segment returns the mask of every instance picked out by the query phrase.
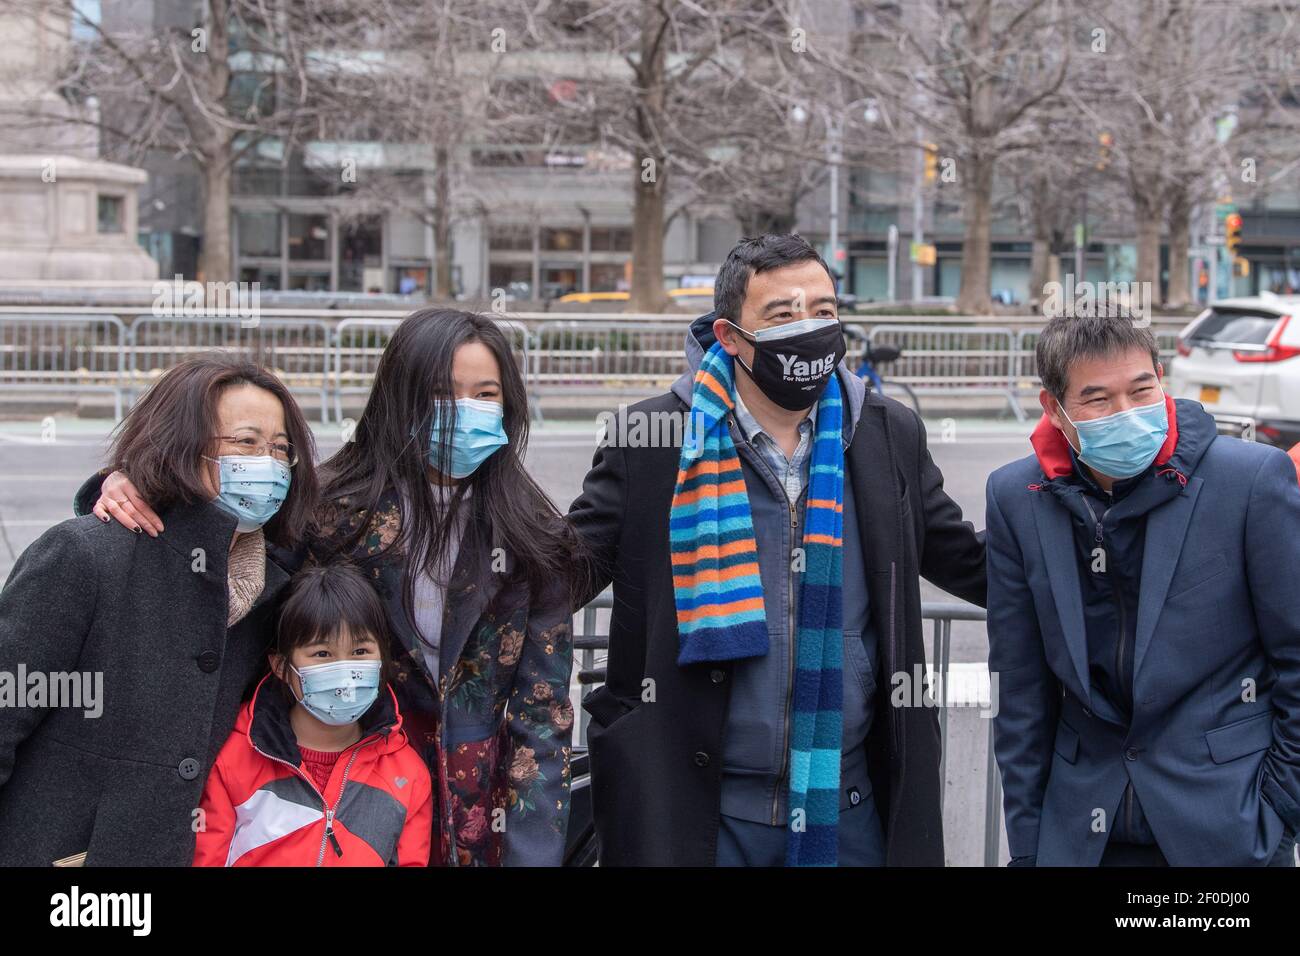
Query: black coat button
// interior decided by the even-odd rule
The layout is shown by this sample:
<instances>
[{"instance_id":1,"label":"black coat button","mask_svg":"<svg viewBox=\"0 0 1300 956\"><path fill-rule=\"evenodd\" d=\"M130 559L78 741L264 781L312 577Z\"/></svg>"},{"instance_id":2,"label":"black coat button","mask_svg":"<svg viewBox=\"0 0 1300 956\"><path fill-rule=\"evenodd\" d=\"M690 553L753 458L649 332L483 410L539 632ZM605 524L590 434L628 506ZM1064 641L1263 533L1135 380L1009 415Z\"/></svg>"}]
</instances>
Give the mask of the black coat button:
<instances>
[{"instance_id":1,"label":"black coat button","mask_svg":"<svg viewBox=\"0 0 1300 956\"><path fill-rule=\"evenodd\" d=\"M198 665L201 670L206 673L211 673L217 670L220 664L220 656L215 650L205 650L197 658Z\"/></svg>"},{"instance_id":2,"label":"black coat button","mask_svg":"<svg viewBox=\"0 0 1300 956\"><path fill-rule=\"evenodd\" d=\"M700 767L706 767L709 765L710 759L709 755L704 752L697 752L694 756L694 763Z\"/></svg>"},{"instance_id":3,"label":"black coat button","mask_svg":"<svg viewBox=\"0 0 1300 956\"><path fill-rule=\"evenodd\" d=\"M193 780L199 775L200 767L199 762L192 758L186 758L178 765L178 772L182 779L187 780Z\"/></svg>"},{"instance_id":4,"label":"black coat button","mask_svg":"<svg viewBox=\"0 0 1300 956\"><path fill-rule=\"evenodd\" d=\"M1125 752L1125 758L1130 761L1137 761L1139 751L1135 748L1128 748Z\"/></svg>"},{"instance_id":5,"label":"black coat button","mask_svg":"<svg viewBox=\"0 0 1300 956\"><path fill-rule=\"evenodd\" d=\"M713 669L710 673L710 679L715 684L720 684L726 679L726 672L721 669Z\"/></svg>"}]
</instances>

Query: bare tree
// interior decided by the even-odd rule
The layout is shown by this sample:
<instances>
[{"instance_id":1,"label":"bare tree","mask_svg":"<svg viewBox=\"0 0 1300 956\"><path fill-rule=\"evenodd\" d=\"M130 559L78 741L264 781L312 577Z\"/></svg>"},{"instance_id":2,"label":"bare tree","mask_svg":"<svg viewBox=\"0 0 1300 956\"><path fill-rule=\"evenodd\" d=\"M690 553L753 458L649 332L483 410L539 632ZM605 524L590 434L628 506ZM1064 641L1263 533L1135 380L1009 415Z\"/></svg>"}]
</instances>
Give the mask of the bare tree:
<instances>
[{"instance_id":1,"label":"bare tree","mask_svg":"<svg viewBox=\"0 0 1300 956\"><path fill-rule=\"evenodd\" d=\"M1048 147L1018 154L1009 165L1009 179L1017 200L1018 219L1031 238L1031 253L1028 306L1036 312L1048 283L1061 280L1059 257L1068 250L1076 219L1086 166L1083 151L1078 148L1077 124L1063 128L1045 121L1039 129Z\"/></svg>"},{"instance_id":2,"label":"bare tree","mask_svg":"<svg viewBox=\"0 0 1300 956\"><path fill-rule=\"evenodd\" d=\"M545 14L529 18L527 32L531 44L560 53L538 77L539 84L571 83L572 94L559 103L560 108L541 118L562 140L595 143L603 150L631 157L628 173L633 197L632 274L629 311L658 311L667 303L663 283L663 240L669 213L669 184L687 194L719 167L717 149L727 145L727 111L736 105L727 95L740 95L744 85L733 81L741 70L737 38L775 15L774 5L766 0L724 0L706 5L684 0L616 0L601 3L584 1L547 5Z\"/></svg>"},{"instance_id":3,"label":"bare tree","mask_svg":"<svg viewBox=\"0 0 1300 956\"><path fill-rule=\"evenodd\" d=\"M103 18L99 7L66 0L3 0L9 10L27 10L44 23L72 22L75 37L81 37L63 71L63 94L74 101L97 101L100 107L83 121L99 125L104 154L126 162L139 161L153 149L193 160L203 185L203 242L199 266L201 277L215 282L232 279L231 243L231 184L237 162L270 136L288 142L313 119L307 94L310 72L308 52L315 44L314 32L329 3L282 0L213 0L167 11L167 27L147 22L116 22L112 7ZM239 55L231 55L232 38L238 38Z\"/></svg>"},{"instance_id":4,"label":"bare tree","mask_svg":"<svg viewBox=\"0 0 1300 956\"><path fill-rule=\"evenodd\" d=\"M1168 221L1169 267L1166 301L1171 308L1186 305L1189 295L1188 263L1192 213L1199 205L1231 197L1234 182L1252 192L1258 164L1272 153L1268 140L1281 120L1272 88L1276 81L1265 68L1265 49L1294 40L1291 17L1282 19L1283 31L1261 30L1253 17L1286 6L1272 3L1229 3L1222 0L1150 0L1139 8L1116 0L1094 4L1092 36L1094 59L1101 67L1085 87L1068 91L1071 102L1094 130L1113 141L1117 170L1127 187L1137 242L1137 278L1160 290L1160 253L1162 226Z\"/></svg>"},{"instance_id":5,"label":"bare tree","mask_svg":"<svg viewBox=\"0 0 1300 956\"><path fill-rule=\"evenodd\" d=\"M452 291L452 240L455 223L483 207L466 168L474 148L490 140L489 127L506 140L507 120L495 107L494 85L503 62L509 13L504 4L473 0L374 0L345 24L337 24L334 41L340 55L318 95L332 107L322 121L323 133L341 143L383 143L383 156L367 164L358 152L336 155L330 173L339 177L342 200L337 207L343 221L381 213L403 212L431 227L434 250L434 296L449 296Z\"/></svg>"},{"instance_id":6,"label":"bare tree","mask_svg":"<svg viewBox=\"0 0 1300 956\"><path fill-rule=\"evenodd\" d=\"M990 311L990 254L995 172L1002 158L1038 144L1034 113L1053 104L1069 72L1073 0L916 0L906 5L863 0L855 4L861 24L852 36L847 57L836 47L821 55L824 66L846 76L863 91L877 96L898 115L911 121L897 124L903 141L919 149L929 140L937 143L942 156L953 161L944 173L955 176L961 192L964 229L961 285L957 299L957 311L979 313Z\"/></svg>"}]
</instances>

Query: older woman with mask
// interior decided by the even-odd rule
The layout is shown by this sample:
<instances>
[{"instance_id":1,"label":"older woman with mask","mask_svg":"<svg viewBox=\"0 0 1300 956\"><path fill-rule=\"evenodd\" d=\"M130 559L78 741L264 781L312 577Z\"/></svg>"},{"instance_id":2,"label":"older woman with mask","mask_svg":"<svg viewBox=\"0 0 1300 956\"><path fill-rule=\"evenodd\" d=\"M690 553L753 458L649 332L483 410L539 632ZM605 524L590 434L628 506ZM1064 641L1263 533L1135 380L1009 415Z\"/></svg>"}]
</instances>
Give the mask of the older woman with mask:
<instances>
[{"instance_id":1,"label":"older woman with mask","mask_svg":"<svg viewBox=\"0 0 1300 956\"><path fill-rule=\"evenodd\" d=\"M112 441L111 462L156 504L166 530L153 537L91 515L52 527L22 554L0 596L0 674L18 675L23 698L0 708L0 865L189 865L203 820L197 809L207 773L233 726L244 690L264 669L276 596L289 577L274 558L299 545L316 500L312 436L293 398L271 372L236 358L212 353L167 371L124 420Z\"/></svg>"}]
</instances>

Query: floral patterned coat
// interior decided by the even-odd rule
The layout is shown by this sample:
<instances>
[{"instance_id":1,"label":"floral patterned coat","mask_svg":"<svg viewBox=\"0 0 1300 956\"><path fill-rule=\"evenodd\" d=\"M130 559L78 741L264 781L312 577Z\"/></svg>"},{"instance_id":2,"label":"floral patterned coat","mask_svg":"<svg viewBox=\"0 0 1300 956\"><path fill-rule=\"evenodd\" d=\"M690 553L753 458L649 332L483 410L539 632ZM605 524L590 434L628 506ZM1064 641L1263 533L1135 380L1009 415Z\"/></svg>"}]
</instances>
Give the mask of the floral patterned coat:
<instances>
[{"instance_id":1,"label":"floral patterned coat","mask_svg":"<svg viewBox=\"0 0 1300 956\"><path fill-rule=\"evenodd\" d=\"M572 611L567 593L558 583L549 593L533 595L525 581L516 581L510 555L493 555L490 531L470 520L448 585L440 647L440 682L428 672L414 626L402 602L405 561L399 553L379 554L398 537L401 518L399 498L390 492L372 515L350 509L347 500L333 503L321 527L329 534L348 536L364 521L368 532L352 555L372 576L387 606L393 634L394 688L413 743L423 751L439 798L431 865L559 865L563 859L570 793L570 741L574 716L570 696ZM329 553L328 538L311 548L319 559Z\"/></svg>"}]
</instances>

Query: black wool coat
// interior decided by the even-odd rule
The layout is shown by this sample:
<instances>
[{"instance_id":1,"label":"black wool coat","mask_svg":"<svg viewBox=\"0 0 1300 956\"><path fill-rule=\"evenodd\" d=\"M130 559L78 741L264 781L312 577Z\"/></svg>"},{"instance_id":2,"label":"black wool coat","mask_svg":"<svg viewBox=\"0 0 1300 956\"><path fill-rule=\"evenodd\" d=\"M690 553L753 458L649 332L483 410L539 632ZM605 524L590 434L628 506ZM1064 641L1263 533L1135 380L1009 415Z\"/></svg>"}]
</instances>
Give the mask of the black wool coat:
<instances>
[{"instance_id":1,"label":"black wool coat","mask_svg":"<svg viewBox=\"0 0 1300 956\"><path fill-rule=\"evenodd\" d=\"M48 530L21 555L0 595L0 675L77 673L102 674L102 713L96 717L68 707L0 707L0 865L49 866L54 860L86 852L86 866L190 866L193 857L195 814L207 774L234 725L240 702L251 682L264 671L274 605L289 576L268 556L264 589L250 612L232 628L227 629L227 560L236 520L213 504L174 507L161 515L167 530L156 539L90 516L68 520Z\"/></svg>"},{"instance_id":2,"label":"black wool coat","mask_svg":"<svg viewBox=\"0 0 1300 956\"><path fill-rule=\"evenodd\" d=\"M714 866L720 813L722 740L731 687L729 662L680 667L667 523L681 453L678 447L616 447L601 447L569 516L593 553L593 594L612 582L614 591L607 683L587 697L593 806L603 865ZM913 410L868 390L846 457L847 480L852 482L867 572L871 618L885 675L914 674L914 666L925 667L919 576L978 606L985 602L984 542L942 488L942 476L928 453L923 425ZM892 681L877 681L876 714L866 748L874 795L885 831L887 865L944 865L939 772L940 741L937 711L932 707L891 707ZM628 413L685 415L689 406L672 393L631 406ZM643 680L654 680L654 702L642 702Z\"/></svg>"}]
</instances>

